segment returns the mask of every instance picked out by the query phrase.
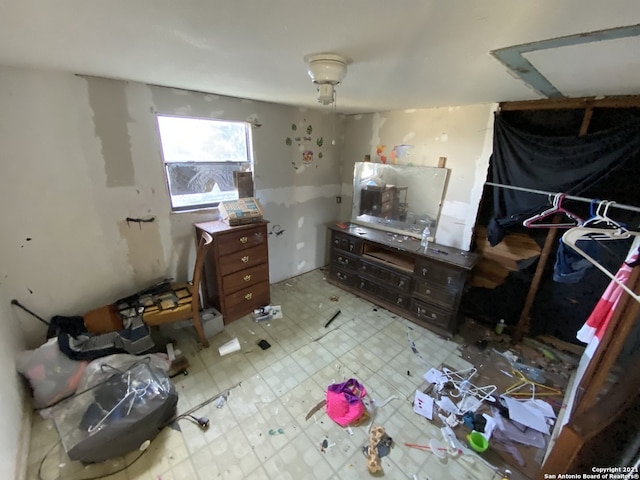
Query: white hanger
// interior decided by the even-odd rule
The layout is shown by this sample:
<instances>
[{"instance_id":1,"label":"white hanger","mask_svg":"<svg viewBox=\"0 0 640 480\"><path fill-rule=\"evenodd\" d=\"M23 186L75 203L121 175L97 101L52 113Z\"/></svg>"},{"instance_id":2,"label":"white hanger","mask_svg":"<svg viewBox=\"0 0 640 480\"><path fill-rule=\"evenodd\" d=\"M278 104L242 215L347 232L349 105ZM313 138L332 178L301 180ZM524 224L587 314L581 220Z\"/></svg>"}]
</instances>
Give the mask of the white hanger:
<instances>
[{"instance_id":1,"label":"white hanger","mask_svg":"<svg viewBox=\"0 0 640 480\"><path fill-rule=\"evenodd\" d=\"M603 229L588 227L575 227L563 233L562 241L573 249L586 259L629 294L635 301L640 302L640 295L635 293L598 262L581 249L575 245L578 240L602 240L601 236L608 236L608 239L625 239L634 236L635 238L631 247L630 251L635 252L640 244L640 232L632 232L622 228L612 229Z\"/></svg>"},{"instance_id":2,"label":"white hanger","mask_svg":"<svg viewBox=\"0 0 640 480\"><path fill-rule=\"evenodd\" d=\"M554 194L553 206L546 210L523 221L523 226L530 228L567 228L582 225L583 220L571 212L562 207L562 202L567 194L561 193ZM563 214L573 221L570 223L535 223L556 214Z\"/></svg>"}]
</instances>

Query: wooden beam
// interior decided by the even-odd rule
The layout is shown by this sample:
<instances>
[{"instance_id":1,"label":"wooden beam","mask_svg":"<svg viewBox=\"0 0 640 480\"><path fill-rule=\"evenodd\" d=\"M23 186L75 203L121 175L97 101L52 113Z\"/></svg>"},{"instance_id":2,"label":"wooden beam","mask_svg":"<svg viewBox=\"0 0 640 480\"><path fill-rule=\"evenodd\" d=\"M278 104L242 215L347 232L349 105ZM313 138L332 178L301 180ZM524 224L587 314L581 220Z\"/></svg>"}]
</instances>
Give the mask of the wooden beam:
<instances>
[{"instance_id":1,"label":"wooden beam","mask_svg":"<svg viewBox=\"0 0 640 480\"><path fill-rule=\"evenodd\" d=\"M536 480L544 480L550 474L569 473L574 471L576 460L584 446L595 438L623 415L628 414L628 410L632 407L639 393L640 381L640 369L632 368L628 373L624 374L600 400L581 414L574 414L568 424L562 427L561 431L548 457L536 476ZM630 364L635 366L640 360L640 352L636 352L632 358Z\"/></svg>"},{"instance_id":2,"label":"wooden beam","mask_svg":"<svg viewBox=\"0 0 640 480\"><path fill-rule=\"evenodd\" d=\"M520 342L524 334L528 334L530 327L530 311L534 302L537 292L539 288L543 273L555 240L557 232L557 228L549 228L533 279L528 292L522 312L516 327L515 333L512 337L512 344ZM551 223L559 223L560 219L560 215L555 214Z\"/></svg>"},{"instance_id":3,"label":"wooden beam","mask_svg":"<svg viewBox=\"0 0 640 480\"><path fill-rule=\"evenodd\" d=\"M504 111L532 110L569 109L584 109L588 107L601 108L636 108L640 107L640 95L625 95L627 96L595 97L563 98L553 99L546 99L526 101L500 102L499 106L499 110Z\"/></svg>"},{"instance_id":4,"label":"wooden beam","mask_svg":"<svg viewBox=\"0 0 640 480\"><path fill-rule=\"evenodd\" d=\"M640 313L640 303L632 299L627 293L623 292L612 318L599 345L590 362L584 374L576 395L576 406L574 412L576 416L586 411L593 406L611 369L617 360L626 340ZM640 292L640 268L635 267L631 272L627 285L636 294Z\"/></svg>"},{"instance_id":5,"label":"wooden beam","mask_svg":"<svg viewBox=\"0 0 640 480\"><path fill-rule=\"evenodd\" d=\"M579 136L583 136L586 135L588 130L593 113L594 108L592 107L594 106L588 106L585 111L582 123L580 128L579 135Z\"/></svg>"}]
</instances>

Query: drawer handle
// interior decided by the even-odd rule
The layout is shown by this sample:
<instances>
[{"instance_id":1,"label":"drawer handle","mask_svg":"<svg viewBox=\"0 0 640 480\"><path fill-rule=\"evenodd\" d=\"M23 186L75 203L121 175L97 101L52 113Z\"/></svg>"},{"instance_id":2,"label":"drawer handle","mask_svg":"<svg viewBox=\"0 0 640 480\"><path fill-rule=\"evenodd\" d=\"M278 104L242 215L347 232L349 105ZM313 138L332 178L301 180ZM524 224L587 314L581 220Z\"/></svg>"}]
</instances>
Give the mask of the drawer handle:
<instances>
[{"instance_id":1,"label":"drawer handle","mask_svg":"<svg viewBox=\"0 0 640 480\"><path fill-rule=\"evenodd\" d=\"M434 313L432 313L431 316L433 319L437 319L437 315Z\"/></svg>"},{"instance_id":2,"label":"drawer handle","mask_svg":"<svg viewBox=\"0 0 640 480\"><path fill-rule=\"evenodd\" d=\"M346 280L347 276L339 272L338 271L336 275L339 279L343 280Z\"/></svg>"},{"instance_id":3,"label":"drawer handle","mask_svg":"<svg viewBox=\"0 0 640 480\"><path fill-rule=\"evenodd\" d=\"M423 268L422 271L422 276L425 277L427 276L427 270L428 272L427 268Z\"/></svg>"},{"instance_id":4,"label":"drawer handle","mask_svg":"<svg viewBox=\"0 0 640 480\"><path fill-rule=\"evenodd\" d=\"M249 260L249 256L243 256L241 259L241 260L243 263L247 263Z\"/></svg>"},{"instance_id":5,"label":"drawer handle","mask_svg":"<svg viewBox=\"0 0 640 480\"><path fill-rule=\"evenodd\" d=\"M402 298L397 298L396 303L397 305L401 305L405 303L404 302Z\"/></svg>"},{"instance_id":6,"label":"drawer handle","mask_svg":"<svg viewBox=\"0 0 640 480\"><path fill-rule=\"evenodd\" d=\"M400 280L398 286L399 288L403 288L405 286L405 282L404 280Z\"/></svg>"},{"instance_id":7,"label":"drawer handle","mask_svg":"<svg viewBox=\"0 0 640 480\"><path fill-rule=\"evenodd\" d=\"M343 265L348 265L349 262L341 257L338 257L337 261L339 261L337 262Z\"/></svg>"},{"instance_id":8,"label":"drawer handle","mask_svg":"<svg viewBox=\"0 0 640 480\"><path fill-rule=\"evenodd\" d=\"M248 293L243 297L247 300L251 300L252 296L252 293Z\"/></svg>"},{"instance_id":9,"label":"drawer handle","mask_svg":"<svg viewBox=\"0 0 640 480\"><path fill-rule=\"evenodd\" d=\"M240 243L245 244L247 243L248 239L248 237L244 236L239 239Z\"/></svg>"},{"instance_id":10,"label":"drawer handle","mask_svg":"<svg viewBox=\"0 0 640 480\"><path fill-rule=\"evenodd\" d=\"M448 277L447 278L447 282L450 286L451 285L453 280L451 276L450 276Z\"/></svg>"},{"instance_id":11,"label":"drawer handle","mask_svg":"<svg viewBox=\"0 0 640 480\"><path fill-rule=\"evenodd\" d=\"M431 294L431 290L430 289L426 289L425 292L425 294L429 295Z\"/></svg>"},{"instance_id":12,"label":"drawer handle","mask_svg":"<svg viewBox=\"0 0 640 480\"><path fill-rule=\"evenodd\" d=\"M243 278L245 282L247 282L251 280L251 276L249 273L247 276L246 274Z\"/></svg>"}]
</instances>

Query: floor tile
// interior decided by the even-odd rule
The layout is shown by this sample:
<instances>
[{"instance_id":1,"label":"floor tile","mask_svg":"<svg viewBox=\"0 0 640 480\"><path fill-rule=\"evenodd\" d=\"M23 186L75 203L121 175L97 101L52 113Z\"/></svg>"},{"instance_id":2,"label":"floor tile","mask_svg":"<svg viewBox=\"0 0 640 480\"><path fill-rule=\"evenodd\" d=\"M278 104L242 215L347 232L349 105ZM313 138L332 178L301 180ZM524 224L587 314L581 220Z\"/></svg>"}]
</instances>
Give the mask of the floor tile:
<instances>
[{"instance_id":1,"label":"floor tile","mask_svg":"<svg viewBox=\"0 0 640 480\"><path fill-rule=\"evenodd\" d=\"M120 459L89 467L69 460L62 448L54 449L43 466L44 480L70 479L78 472L104 473L135 462L125 470L110 477L115 480L178 480L245 479L252 480L351 479L370 478L363 452L372 425L383 425L395 442L390 454L382 459L385 477L397 479L490 479L492 474L480 461L455 459L440 461L430 452L405 447L404 442L427 444L431 438L440 438L441 431L425 418L413 412L412 401L416 389L424 386L423 374L430 368L446 364L451 368L459 369L471 366L461 355L459 342L450 341L328 283L322 268L271 286L272 304L282 306L283 318L257 323L248 315L225 326L224 331L210 339L210 348L202 349L192 329L164 329L165 335L177 341L177 346L191 363L187 374L174 377L173 382L179 395L178 412L192 411L193 416L209 418L209 428L203 429L191 418L182 418L157 436L143 455L136 451ZM367 389L366 403L369 418L357 427L343 428L328 417L324 405L307 420L306 416L326 395L327 385L355 378ZM58 436L52 422L36 415L33 420L27 479L36 480L39 464ZM221 357L217 347L236 337L241 347L239 351ZM266 349L261 349L257 342L264 339L271 345ZM338 311L339 315L325 328L326 321Z\"/></svg>"}]
</instances>

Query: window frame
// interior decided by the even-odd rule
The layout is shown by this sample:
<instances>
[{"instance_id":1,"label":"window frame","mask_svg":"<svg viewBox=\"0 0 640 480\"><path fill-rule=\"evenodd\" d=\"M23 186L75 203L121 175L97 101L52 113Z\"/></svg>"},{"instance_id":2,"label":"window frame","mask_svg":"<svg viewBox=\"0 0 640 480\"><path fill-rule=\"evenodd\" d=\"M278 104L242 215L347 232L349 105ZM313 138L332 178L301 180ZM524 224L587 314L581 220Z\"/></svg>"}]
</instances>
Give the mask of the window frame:
<instances>
[{"instance_id":1,"label":"window frame","mask_svg":"<svg viewBox=\"0 0 640 480\"><path fill-rule=\"evenodd\" d=\"M218 207L220 201L195 204L193 205L176 206L174 203L174 194L172 193L169 172L170 165L187 166L201 165L204 166L237 166L239 171L242 165L248 164L253 178L254 174L254 161L253 142L251 125L248 121L230 120L217 118L169 114L160 113L156 112L155 115L158 137L160 144L160 153L162 161L162 166L164 178L169 199L170 208L172 213L179 213L190 212L213 209ZM247 159L243 161L166 161L159 118L164 117L210 121L209 122L242 125L244 129L244 140ZM236 188L236 200L238 197L238 192Z\"/></svg>"}]
</instances>

